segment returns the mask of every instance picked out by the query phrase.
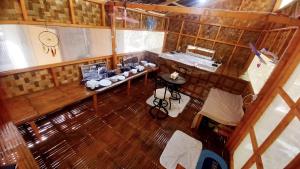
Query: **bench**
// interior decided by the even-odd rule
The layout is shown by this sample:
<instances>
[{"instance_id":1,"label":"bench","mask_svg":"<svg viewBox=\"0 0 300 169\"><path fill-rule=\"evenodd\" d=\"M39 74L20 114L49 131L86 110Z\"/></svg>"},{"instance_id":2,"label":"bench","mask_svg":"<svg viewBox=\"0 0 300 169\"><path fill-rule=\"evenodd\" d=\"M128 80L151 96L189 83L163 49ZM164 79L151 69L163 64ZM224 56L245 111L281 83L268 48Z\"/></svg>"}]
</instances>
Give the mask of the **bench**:
<instances>
[{"instance_id":1,"label":"bench","mask_svg":"<svg viewBox=\"0 0 300 169\"><path fill-rule=\"evenodd\" d=\"M93 108L96 113L98 113L97 102L97 94L119 85L127 82L127 91L130 95L131 81L132 80L141 76L145 76L144 83L147 84L148 73L153 72L158 70L157 66L156 68L147 68L142 72L128 76L125 80L114 83L108 87L104 87L94 91L89 90L83 85L78 81L52 88L29 94L15 97L4 100L4 105L8 111L9 114L12 121L17 125L23 124L28 122L32 128L38 138L41 139L41 136L35 123L35 120L46 115L57 111L75 103L83 100L90 97L93 97Z\"/></svg>"}]
</instances>

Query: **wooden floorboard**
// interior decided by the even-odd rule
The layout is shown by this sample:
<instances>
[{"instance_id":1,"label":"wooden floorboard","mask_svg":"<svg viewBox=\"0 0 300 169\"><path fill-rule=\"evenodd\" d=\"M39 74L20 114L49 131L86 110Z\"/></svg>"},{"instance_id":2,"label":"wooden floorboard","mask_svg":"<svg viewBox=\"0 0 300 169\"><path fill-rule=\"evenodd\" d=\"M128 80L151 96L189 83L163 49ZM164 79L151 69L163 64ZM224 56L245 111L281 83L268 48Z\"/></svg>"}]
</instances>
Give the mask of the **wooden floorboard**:
<instances>
[{"instance_id":1,"label":"wooden floorboard","mask_svg":"<svg viewBox=\"0 0 300 169\"><path fill-rule=\"evenodd\" d=\"M125 85L119 87L100 94L98 97L98 105L99 115L96 115L90 108L92 104L91 100L87 100L55 113L39 120L37 124L44 140L39 142L29 125L25 124L18 127L20 131L41 168L111 168L152 169L163 168L159 162L160 156L169 139L176 130L180 130L188 134L197 139L202 141L204 148L210 149L223 156L228 161L228 156L223 145L218 136L212 132L205 129L193 130L190 127L194 115L201 109L202 101L192 98L182 114L175 118L169 117L163 120L154 120L148 113L149 107L145 102L152 94L155 87L151 79L146 87L141 79L137 79L132 84L131 95L128 97Z\"/></svg>"}]
</instances>

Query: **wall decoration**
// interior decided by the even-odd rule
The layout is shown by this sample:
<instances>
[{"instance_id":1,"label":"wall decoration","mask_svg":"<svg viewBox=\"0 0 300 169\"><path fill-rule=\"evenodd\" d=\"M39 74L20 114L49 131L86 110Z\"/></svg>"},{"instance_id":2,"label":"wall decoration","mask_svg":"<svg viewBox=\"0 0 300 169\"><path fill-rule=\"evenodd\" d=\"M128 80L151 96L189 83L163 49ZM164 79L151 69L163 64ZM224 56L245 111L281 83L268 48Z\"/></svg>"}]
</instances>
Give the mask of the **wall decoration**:
<instances>
[{"instance_id":1,"label":"wall decoration","mask_svg":"<svg viewBox=\"0 0 300 169\"><path fill-rule=\"evenodd\" d=\"M57 35L54 33L48 30L46 26L46 30L40 33L39 36L39 41L42 43L44 52L47 53L51 52L52 56L54 57L56 54L56 47L58 47L59 41L58 35Z\"/></svg>"}]
</instances>

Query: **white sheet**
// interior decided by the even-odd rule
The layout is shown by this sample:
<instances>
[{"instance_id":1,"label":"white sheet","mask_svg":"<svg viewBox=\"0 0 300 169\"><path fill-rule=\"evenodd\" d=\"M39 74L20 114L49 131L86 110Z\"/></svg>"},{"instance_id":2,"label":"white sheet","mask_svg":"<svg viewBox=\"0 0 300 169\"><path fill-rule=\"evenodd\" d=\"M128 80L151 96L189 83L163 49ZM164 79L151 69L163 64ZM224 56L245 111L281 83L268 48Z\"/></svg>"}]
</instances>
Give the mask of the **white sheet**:
<instances>
[{"instance_id":1,"label":"white sheet","mask_svg":"<svg viewBox=\"0 0 300 169\"><path fill-rule=\"evenodd\" d=\"M213 88L212 88L209 93L207 99L204 104L202 109L199 113L209 118L225 125L230 125L234 126L238 125L244 114L244 112L242 108L243 104L243 99L241 95L237 95L226 92L219 89Z\"/></svg>"},{"instance_id":2,"label":"white sheet","mask_svg":"<svg viewBox=\"0 0 300 169\"><path fill-rule=\"evenodd\" d=\"M210 72L214 72L216 71L218 67L215 67L211 65L215 62L212 60L206 59L204 58L196 57L186 53L180 53L172 54L168 53L164 53L160 55L160 57L171 60L178 62L180 62L187 65L196 67L197 68L205 70Z\"/></svg>"},{"instance_id":3,"label":"white sheet","mask_svg":"<svg viewBox=\"0 0 300 169\"><path fill-rule=\"evenodd\" d=\"M160 157L160 161L161 165L168 169L175 169L177 165L178 164L182 165L184 168L189 169L195 169L201 152L202 150L202 144L201 142L182 132L178 130L176 130L169 141L168 142L161 156Z\"/></svg>"}]
</instances>

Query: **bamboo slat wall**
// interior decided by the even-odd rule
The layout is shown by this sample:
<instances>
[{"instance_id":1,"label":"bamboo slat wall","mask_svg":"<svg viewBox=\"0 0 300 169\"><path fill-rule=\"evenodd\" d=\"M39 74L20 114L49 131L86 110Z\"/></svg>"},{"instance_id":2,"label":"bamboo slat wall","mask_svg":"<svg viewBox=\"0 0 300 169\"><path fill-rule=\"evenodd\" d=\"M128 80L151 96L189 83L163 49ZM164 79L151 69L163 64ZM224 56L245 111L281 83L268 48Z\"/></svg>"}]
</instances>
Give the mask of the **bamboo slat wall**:
<instances>
[{"instance_id":1,"label":"bamboo slat wall","mask_svg":"<svg viewBox=\"0 0 300 169\"><path fill-rule=\"evenodd\" d=\"M247 20L243 20L232 18L190 15L178 15L170 17L167 36L164 48L164 51L169 51L178 50L184 53L188 45L193 45L216 50L215 59L226 65L225 71L235 71L235 73L230 73L238 76L243 73L243 71L251 55L251 51L248 45L251 42L257 45L263 29L267 24L265 23Z\"/></svg>"},{"instance_id":2,"label":"bamboo slat wall","mask_svg":"<svg viewBox=\"0 0 300 169\"><path fill-rule=\"evenodd\" d=\"M25 69L24 71L1 74L0 77L0 85L4 92L2 96L4 98L10 98L39 91L65 84L76 81L79 81L81 78L81 74L80 65L98 62L106 62L109 68L111 68L111 62L112 56L106 56L104 57L98 57L81 60L68 63L69 62L58 64L41 66L34 69L32 68Z\"/></svg>"},{"instance_id":3,"label":"bamboo slat wall","mask_svg":"<svg viewBox=\"0 0 300 169\"><path fill-rule=\"evenodd\" d=\"M77 81L81 80L81 74L80 65L95 63L100 62L106 62L109 69L113 68L112 67L112 56L111 55L107 56L103 56L74 61L67 62L49 65L40 66L32 68L26 68L22 70L11 71L9 72L0 73L0 86L3 91L2 98L10 98L35 92L55 87ZM133 57L138 57L141 61L146 56L152 62L156 62L157 54L145 51L140 52L121 54L118 55L119 60L124 57L126 59Z\"/></svg>"},{"instance_id":4,"label":"bamboo slat wall","mask_svg":"<svg viewBox=\"0 0 300 169\"><path fill-rule=\"evenodd\" d=\"M105 4L84 0L46 0L48 1L40 0L3 0L0 4L1 9L0 18L0 23L12 23L19 24L17 23L30 24L45 24L61 26L89 27L93 27L97 28L106 27L110 26L110 19L107 13ZM137 24L129 22L125 22L124 20L116 20L116 29L133 29L135 30L139 29L146 30L146 19L150 17L154 18L157 22L156 27L152 30L157 31L164 31L165 25L165 17L158 15L130 9L127 9L128 17L135 19L139 21ZM119 8L116 16L123 16L123 9Z\"/></svg>"}]
</instances>

